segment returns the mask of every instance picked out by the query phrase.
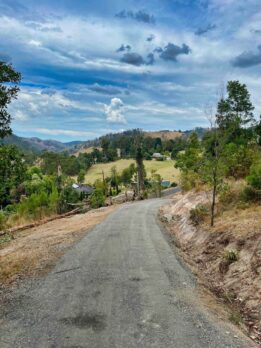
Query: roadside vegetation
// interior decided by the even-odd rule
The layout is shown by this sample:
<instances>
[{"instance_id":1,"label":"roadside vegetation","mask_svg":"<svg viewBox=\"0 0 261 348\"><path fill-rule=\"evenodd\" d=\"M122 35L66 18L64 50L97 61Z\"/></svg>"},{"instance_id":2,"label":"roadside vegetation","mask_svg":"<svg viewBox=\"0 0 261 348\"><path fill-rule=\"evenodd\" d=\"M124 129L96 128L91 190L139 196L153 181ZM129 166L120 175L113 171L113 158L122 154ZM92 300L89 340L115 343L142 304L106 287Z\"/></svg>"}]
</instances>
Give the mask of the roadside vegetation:
<instances>
[{"instance_id":1,"label":"roadside vegetation","mask_svg":"<svg viewBox=\"0 0 261 348\"><path fill-rule=\"evenodd\" d=\"M261 340L260 319L261 287L260 277L261 271L261 120L256 120L253 113L254 109L247 87L238 81L230 81L227 85L226 93L220 97L216 108L207 108L206 115L210 122L210 126L201 139L195 134L190 135L185 150L177 154L176 166L180 171L180 185L182 189L182 194L174 199L173 204L164 208L162 212L163 221L168 221L170 233L175 235L175 244L181 251L183 256L198 275L201 283L215 293L220 300L225 304L229 313L227 317L233 323L240 326L248 335L260 345Z\"/></svg>"},{"instance_id":2,"label":"roadside vegetation","mask_svg":"<svg viewBox=\"0 0 261 348\"><path fill-rule=\"evenodd\" d=\"M176 168L179 168L181 172L180 181L181 187L184 191L205 189L207 191L211 190L211 202L209 207L205 208L209 210L210 220L210 225L214 227L215 217L218 211L225 209L228 205L237 204L243 207L252 204L260 204L261 200L261 119L257 123L253 114L254 107L251 102L249 93L246 86L236 81L230 81L227 85L227 95L221 98L218 102L216 111L210 111L207 115L210 122L210 127L201 140L198 137L195 133L191 134L184 152L177 154ZM203 208L192 211L193 219L202 216Z\"/></svg>"}]
</instances>

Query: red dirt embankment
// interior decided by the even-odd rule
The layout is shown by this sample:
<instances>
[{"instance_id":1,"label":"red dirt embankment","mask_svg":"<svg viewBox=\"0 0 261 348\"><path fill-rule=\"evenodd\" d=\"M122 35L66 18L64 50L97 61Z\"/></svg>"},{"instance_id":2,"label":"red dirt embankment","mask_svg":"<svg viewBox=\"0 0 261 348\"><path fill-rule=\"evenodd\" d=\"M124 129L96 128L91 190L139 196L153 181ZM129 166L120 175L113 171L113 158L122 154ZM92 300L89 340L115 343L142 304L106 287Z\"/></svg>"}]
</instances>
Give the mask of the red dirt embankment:
<instances>
[{"instance_id":1,"label":"red dirt embankment","mask_svg":"<svg viewBox=\"0 0 261 348\"><path fill-rule=\"evenodd\" d=\"M190 210L198 204L209 204L209 198L206 193L190 192L183 195L176 196L172 203L162 208L161 213L161 219L166 223L167 229L174 238L174 242L181 251L186 261L190 264L201 280L203 284L217 295L231 310L230 320L238 324L244 323L250 337L258 343L261 343L261 206L251 206L244 210L234 208L224 212L216 218L215 227L210 228L208 220L198 226L193 225L190 219ZM229 263L225 255L228 251L236 251L239 260Z\"/></svg>"}]
</instances>

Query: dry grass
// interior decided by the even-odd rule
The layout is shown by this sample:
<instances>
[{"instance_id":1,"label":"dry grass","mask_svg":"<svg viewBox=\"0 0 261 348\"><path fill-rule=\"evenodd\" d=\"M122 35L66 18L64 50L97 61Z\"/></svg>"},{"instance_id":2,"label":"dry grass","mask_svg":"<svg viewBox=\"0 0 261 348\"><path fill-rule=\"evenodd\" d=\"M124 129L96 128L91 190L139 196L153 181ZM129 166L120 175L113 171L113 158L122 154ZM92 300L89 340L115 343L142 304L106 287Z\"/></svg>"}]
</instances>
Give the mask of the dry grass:
<instances>
[{"instance_id":1,"label":"dry grass","mask_svg":"<svg viewBox=\"0 0 261 348\"><path fill-rule=\"evenodd\" d=\"M163 140L170 140L174 139L179 138L183 135L181 132L175 131L151 131L149 132L145 132L145 135L152 138L161 138Z\"/></svg>"},{"instance_id":2,"label":"dry grass","mask_svg":"<svg viewBox=\"0 0 261 348\"><path fill-rule=\"evenodd\" d=\"M232 200L229 200L225 207L221 207L219 215L216 218L214 227L210 228L208 219L202 224L196 227L192 225L189 218L190 210L198 204L209 204L208 197L204 192L190 192L180 197L180 199L173 202L173 205L167 206L163 209L163 214L170 214L180 217L169 226L170 233L175 235L179 246L189 263L193 265L203 283L208 287L234 311L241 313L243 323L247 325L251 337L257 342L261 343L261 322L260 318L261 308L261 205L256 205L252 204L244 205L239 204L236 193L242 188L242 183L238 182L233 186L232 195ZM234 251L237 256L233 263L226 261L224 257L228 251Z\"/></svg>"},{"instance_id":3,"label":"dry grass","mask_svg":"<svg viewBox=\"0 0 261 348\"><path fill-rule=\"evenodd\" d=\"M136 162L133 160L122 159L117 161L108 163L97 164L92 166L88 171L85 177L85 182L88 183L93 184L96 179L102 179L102 171L104 171L105 177L111 175L111 167L116 166L118 172L120 173L132 163ZM175 161L149 161L145 160L144 163L148 177L151 175L151 170L156 170L158 174L160 174L164 180L170 180L171 182L178 181L179 171L174 168Z\"/></svg>"},{"instance_id":4,"label":"dry grass","mask_svg":"<svg viewBox=\"0 0 261 348\"><path fill-rule=\"evenodd\" d=\"M14 235L15 239L10 240L5 243L0 244L0 284L6 284L11 283L19 278L31 275L35 275L44 272L54 265L54 262L64 253L66 249L76 241L91 228L100 222L110 213L116 208L112 206L91 211L87 213L73 216L53 221L37 227L20 232Z\"/></svg>"},{"instance_id":5,"label":"dry grass","mask_svg":"<svg viewBox=\"0 0 261 348\"><path fill-rule=\"evenodd\" d=\"M74 154L75 156L79 156L80 153L84 153L89 154L93 152L94 148L98 149L100 151L103 149L100 147L91 147L83 148L85 147L80 147Z\"/></svg>"}]
</instances>

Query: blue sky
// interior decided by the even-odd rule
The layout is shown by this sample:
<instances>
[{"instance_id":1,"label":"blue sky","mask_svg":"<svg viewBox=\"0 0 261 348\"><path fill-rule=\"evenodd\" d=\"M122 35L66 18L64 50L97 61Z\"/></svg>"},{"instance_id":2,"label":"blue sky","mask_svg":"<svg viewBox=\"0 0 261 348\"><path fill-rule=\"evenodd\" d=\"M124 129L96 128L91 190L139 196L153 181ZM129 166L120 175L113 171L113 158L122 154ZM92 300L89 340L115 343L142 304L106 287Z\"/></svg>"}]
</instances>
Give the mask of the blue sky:
<instances>
[{"instance_id":1,"label":"blue sky","mask_svg":"<svg viewBox=\"0 0 261 348\"><path fill-rule=\"evenodd\" d=\"M221 86L231 79L236 79L247 84L256 108L255 113L257 118L261 111L261 0L255 0L114 0L66 0L62 1L38 0L0 0L0 59L11 61L16 69L22 73L23 79L18 99L9 108L14 118L13 127L15 133L22 136L35 136L66 141L91 139L104 134L138 127L147 130L170 129L182 130L209 125L204 113L205 105L216 103Z\"/></svg>"}]
</instances>

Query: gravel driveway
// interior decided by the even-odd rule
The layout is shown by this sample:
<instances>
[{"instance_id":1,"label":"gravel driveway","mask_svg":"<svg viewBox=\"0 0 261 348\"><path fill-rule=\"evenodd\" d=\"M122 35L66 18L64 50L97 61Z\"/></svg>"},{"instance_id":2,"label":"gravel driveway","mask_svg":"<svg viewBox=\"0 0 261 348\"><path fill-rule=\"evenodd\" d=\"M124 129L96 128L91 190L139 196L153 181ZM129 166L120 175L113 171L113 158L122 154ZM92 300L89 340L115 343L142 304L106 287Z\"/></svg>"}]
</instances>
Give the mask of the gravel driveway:
<instances>
[{"instance_id":1,"label":"gravel driveway","mask_svg":"<svg viewBox=\"0 0 261 348\"><path fill-rule=\"evenodd\" d=\"M4 307L0 316L0 347L47 348L55 347L72 348L81 347L96 348L150 348L187 347L192 348L255 347L246 337L235 338L230 326L220 322L207 312L201 304L197 294L195 280L187 268L182 265L165 239L156 221L157 212L160 206L168 201L164 199L154 199L141 202L125 204L110 215L91 232L69 250L59 262L54 270L44 278L29 281L15 292L13 301L9 305Z\"/></svg>"}]
</instances>

